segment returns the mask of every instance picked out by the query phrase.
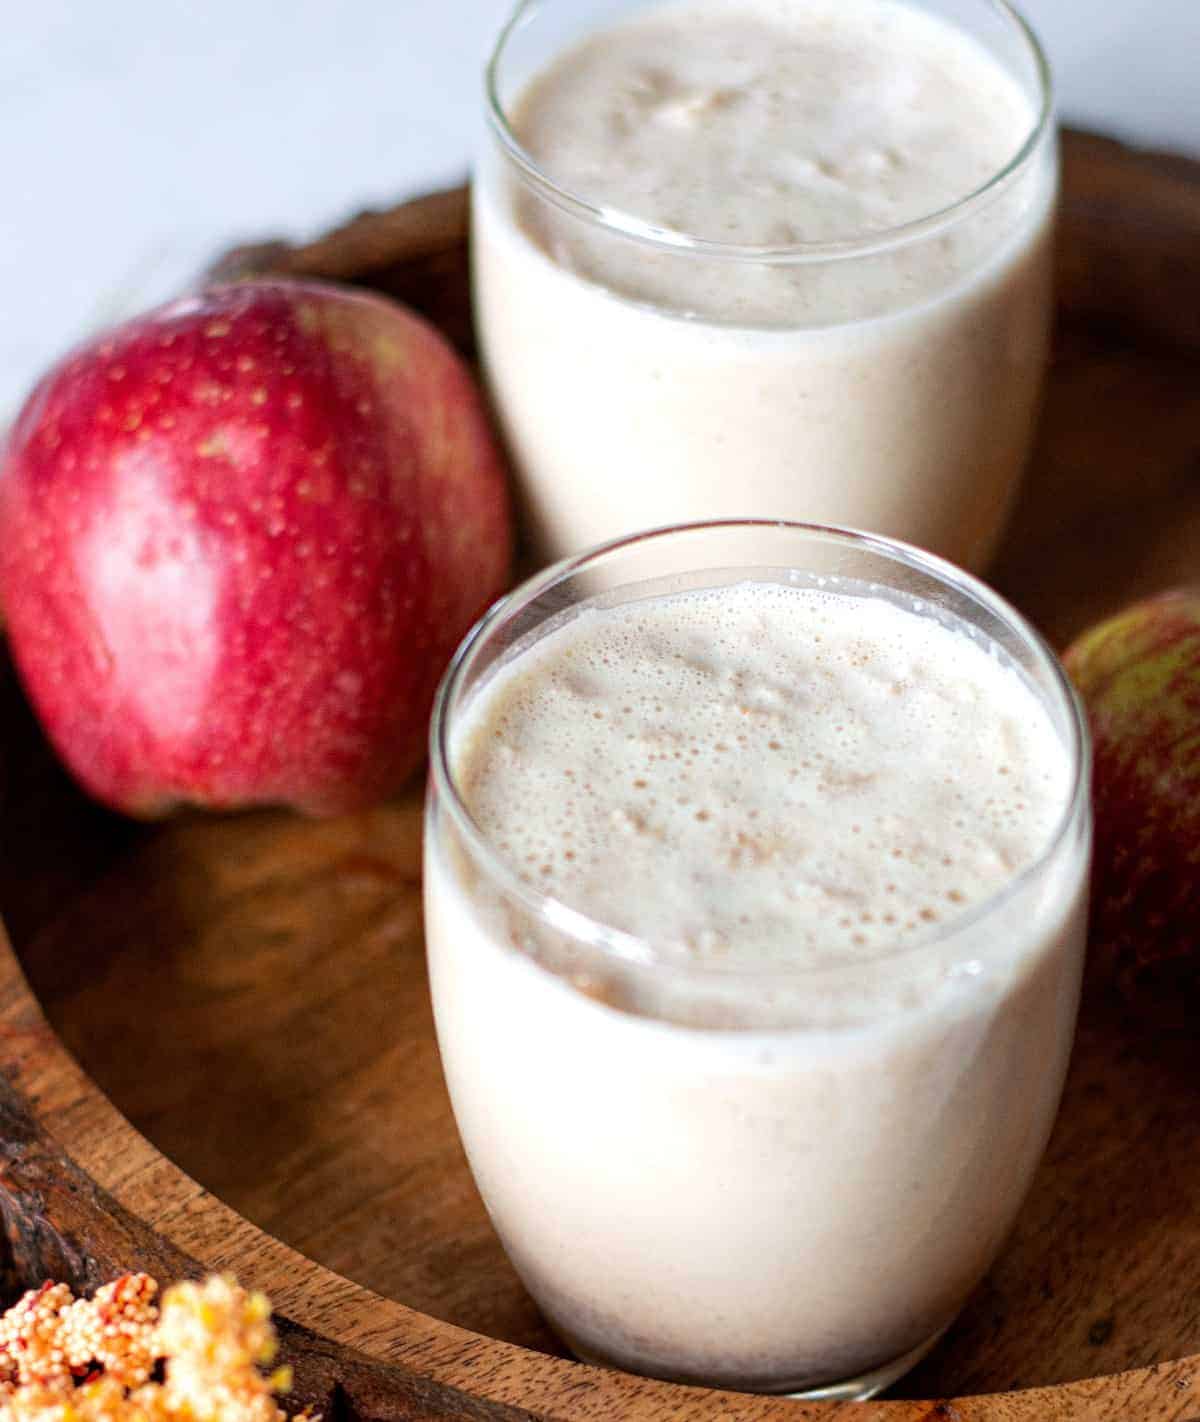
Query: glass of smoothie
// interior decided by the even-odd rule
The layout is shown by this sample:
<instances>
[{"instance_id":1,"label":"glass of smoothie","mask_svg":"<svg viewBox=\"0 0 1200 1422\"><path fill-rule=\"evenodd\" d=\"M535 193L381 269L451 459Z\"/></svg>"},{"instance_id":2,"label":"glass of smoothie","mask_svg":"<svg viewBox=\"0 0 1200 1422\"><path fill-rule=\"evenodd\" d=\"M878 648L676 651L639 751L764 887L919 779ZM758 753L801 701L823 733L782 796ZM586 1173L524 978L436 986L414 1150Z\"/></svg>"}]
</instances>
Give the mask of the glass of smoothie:
<instances>
[{"instance_id":1,"label":"glass of smoothie","mask_svg":"<svg viewBox=\"0 0 1200 1422\"><path fill-rule=\"evenodd\" d=\"M1051 317L1051 230L1057 190L1057 151L1048 65L1028 25L1000 0L524 0L501 34L486 75L489 134L474 177L473 252L475 310L486 375L513 459L531 541L542 557L557 558L640 528L688 520L749 516L845 523L908 540L978 570L999 538L1031 444Z\"/></svg>"},{"instance_id":2,"label":"glass of smoothie","mask_svg":"<svg viewBox=\"0 0 1200 1422\"><path fill-rule=\"evenodd\" d=\"M689 526L632 537L555 566L509 595L471 633L444 681L434 714L425 871L428 955L438 1040L457 1123L480 1191L510 1259L550 1323L579 1357L655 1376L734 1389L864 1398L893 1380L935 1343L993 1260L1026 1193L1056 1114L1074 1026L1082 960L1090 834L1087 734L1078 704L1053 654L1017 613L979 582L939 559L873 536L811 526L741 522Z\"/></svg>"}]
</instances>

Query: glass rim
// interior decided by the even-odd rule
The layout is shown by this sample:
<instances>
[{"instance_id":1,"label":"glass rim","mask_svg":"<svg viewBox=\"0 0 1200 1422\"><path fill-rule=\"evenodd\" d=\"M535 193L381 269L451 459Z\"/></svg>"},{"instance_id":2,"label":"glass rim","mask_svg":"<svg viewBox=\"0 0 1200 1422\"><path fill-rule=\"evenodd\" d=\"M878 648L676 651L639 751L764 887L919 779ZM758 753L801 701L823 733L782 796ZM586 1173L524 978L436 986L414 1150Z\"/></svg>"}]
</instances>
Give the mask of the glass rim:
<instances>
[{"instance_id":1,"label":"glass rim","mask_svg":"<svg viewBox=\"0 0 1200 1422\"><path fill-rule=\"evenodd\" d=\"M769 519L739 518L669 524L617 538L562 559L526 579L492 604L464 637L438 686L430 722L429 743L431 789L488 877L542 923L626 966L708 982L795 982L905 964L915 956L924 957L1005 906L1053 862L1087 806L1090 783L1090 735L1084 708L1057 655L1033 625L1009 602L980 579L944 559L902 541L842 526ZM1009 879L960 914L901 945L884 946L879 953L861 960L808 966L685 961L637 934L618 929L531 886L505 861L463 801L450 767L449 723L465 676L494 632L553 586L623 550L685 534L756 529L813 536L823 541L866 550L913 569L974 599L1020 636L1049 675L1050 693L1066 711L1067 739L1064 747L1071 760L1069 789L1052 830L1034 857Z\"/></svg>"},{"instance_id":2,"label":"glass rim","mask_svg":"<svg viewBox=\"0 0 1200 1422\"><path fill-rule=\"evenodd\" d=\"M519 0L497 35L484 71L485 112L490 129L524 181L551 204L570 215L650 247L718 260L779 264L796 264L869 256L895 249L955 224L991 202L1031 164L1054 126L1055 96L1052 68L1043 46L1028 19L1008 0L977 0L998 15L1017 35L1033 63L1039 101L1034 124L1013 156L989 178L955 201L924 215L878 231L832 240L783 244L740 244L699 237L650 222L622 209L595 203L559 184L541 169L513 132L499 94L500 69L509 43L548 0Z\"/></svg>"}]
</instances>

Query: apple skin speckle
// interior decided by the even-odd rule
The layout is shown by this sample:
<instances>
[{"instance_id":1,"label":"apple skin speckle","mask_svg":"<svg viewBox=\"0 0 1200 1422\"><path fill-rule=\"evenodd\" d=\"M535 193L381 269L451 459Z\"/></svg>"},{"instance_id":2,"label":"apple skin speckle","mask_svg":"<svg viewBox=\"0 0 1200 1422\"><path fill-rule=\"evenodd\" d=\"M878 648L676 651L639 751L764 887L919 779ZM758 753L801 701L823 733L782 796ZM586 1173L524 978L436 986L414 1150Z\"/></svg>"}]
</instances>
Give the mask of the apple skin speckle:
<instances>
[{"instance_id":1,"label":"apple skin speckle","mask_svg":"<svg viewBox=\"0 0 1200 1422\"><path fill-rule=\"evenodd\" d=\"M504 466L471 374L442 338L418 317L381 298L313 282L255 281L214 289L139 318L74 351L34 388L11 433L0 471L0 592L18 672L52 744L90 794L120 810L151 818L182 804L226 808L274 802L316 815L346 811L384 799L422 763L432 693L457 641L508 581L512 533Z\"/></svg>"},{"instance_id":2,"label":"apple skin speckle","mask_svg":"<svg viewBox=\"0 0 1200 1422\"><path fill-rule=\"evenodd\" d=\"M1086 632L1064 653L1064 665L1086 704L1094 748L1092 784L1095 824L1089 966L1094 981L1113 987L1138 1018L1162 1031L1200 1033L1200 588L1173 590L1138 603Z\"/></svg>"}]
</instances>

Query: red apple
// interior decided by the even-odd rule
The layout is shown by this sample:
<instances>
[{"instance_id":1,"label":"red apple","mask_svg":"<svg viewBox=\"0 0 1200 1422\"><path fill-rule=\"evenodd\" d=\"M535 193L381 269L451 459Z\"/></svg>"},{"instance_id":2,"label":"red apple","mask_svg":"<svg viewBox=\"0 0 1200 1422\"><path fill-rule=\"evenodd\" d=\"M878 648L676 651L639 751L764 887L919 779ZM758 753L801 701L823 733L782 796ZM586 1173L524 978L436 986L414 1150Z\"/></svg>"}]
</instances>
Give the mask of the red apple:
<instances>
[{"instance_id":1,"label":"red apple","mask_svg":"<svg viewBox=\"0 0 1200 1422\"><path fill-rule=\"evenodd\" d=\"M341 812L386 797L420 764L433 689L459 638L507 580L512 532L502 462L471 376L443 339L421 319L380 298L311 282L258 281L218 288L135 319L74 351L35 388L13 428L0 472L0 597L19 674L52 743L86 789L110 805L140 816L156 816L183 802L216 807L283 802L311 814Z\"/></svg>"},{"instance_id":2,"label":"red apple","mask_svg":"<svg viewBox=\"0 0 1200 1422\"><path fill-rule=\"evenodd\" d=\"M1091 957L1094 974L1112 982L1139 1014L1166 1028L1200 1028L1200 588L1169 592L1137 604L1086 633L1065 653L1065 665L1087 705L1094 743L1093 790L1096 820Z\"/></svg>"}]
</instances>

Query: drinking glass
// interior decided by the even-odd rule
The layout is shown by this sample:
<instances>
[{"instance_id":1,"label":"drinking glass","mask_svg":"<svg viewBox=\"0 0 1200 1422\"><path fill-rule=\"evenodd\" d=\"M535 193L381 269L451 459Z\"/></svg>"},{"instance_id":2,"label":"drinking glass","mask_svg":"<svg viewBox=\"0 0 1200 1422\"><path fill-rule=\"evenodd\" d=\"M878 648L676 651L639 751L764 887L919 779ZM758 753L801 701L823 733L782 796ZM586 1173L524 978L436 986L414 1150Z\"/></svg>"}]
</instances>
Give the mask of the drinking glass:
<instances>
[{"instance_id":1,"label":"drinking glass","mask_svg":"<svg viewBox=\"0 0 1200 1422\"><path fill-rule=\"evenodd\" d=\"M1056 657L1025 620L985 585L934 556L870 535L825 527L742 521L677 527L624 539L552 567L507 596L470 633L445 677L434 711L425 839L425 905L430 978L441 1055L459 1130L478 1186L509 1257L550 1323L579 1357L665 1378L724 1387L831 1397L867 1397L902 1373L936 1341L996 1256L1030 1184L1057 1110L1075 1022L1082 959L1091 828L1086 722ZM1060 746L1069 792L1054 831L1034 859L979 904L868 961L821 966L727 966L685 958L669 945L636 938L530 886L473 817L457 780L457 748L480 690L553 629L565 635L581 609L750 579L876 597L952 626L1008 665L1045 709Z\"/></svg>"}]
</instances>

